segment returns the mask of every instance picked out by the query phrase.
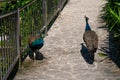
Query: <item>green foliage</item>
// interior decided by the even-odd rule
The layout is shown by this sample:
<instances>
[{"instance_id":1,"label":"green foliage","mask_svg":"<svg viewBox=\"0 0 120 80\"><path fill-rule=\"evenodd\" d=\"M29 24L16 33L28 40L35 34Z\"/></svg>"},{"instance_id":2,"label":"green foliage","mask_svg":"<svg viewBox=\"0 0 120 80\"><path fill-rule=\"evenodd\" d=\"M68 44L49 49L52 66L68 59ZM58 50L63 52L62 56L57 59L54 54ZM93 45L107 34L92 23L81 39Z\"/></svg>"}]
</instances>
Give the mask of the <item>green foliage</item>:
<instances>
[{"instance_id":1,"label":"green foliage","mask_svg":"<svg viewBox=\"0 0 120 80\"><path fill-rule=\"evenodd\" d=\"M55 11L57 10L58 6L59 0L46 0L47 2L47 18L49 21L50 17L52 17Z\"/></svg>"},{"instance_id":2,"label":"green foliage","mask_svg":"<svg viewBox=\"0 0 120 80\"><path fill-rule=\"evenodd\" d=\"M40 30L43 26L43 22L42 1L44 0L36 0L36 1L26 7L25 7L20 10L20 36L21 40L20 47L21 56L22 58L26 56L24 55L27 55L28 50L24 50L28 47L26 47L28 44L28 38L32 35L40 34ZM0 63L0 69L2 69L1 76L2 74L2 77L6 74L9 68L15 59L18 54L14 54L17 53L16 40L16 25L17 15L16 13L11 15L10 15L6 17L0 19L0 36L3 35L1 36L6 36L8 37L7 40L4 40L0 41L0 45L3 49L4 48L6 47L10 49L7 49L7 53L5 48L5 50L2 50L6 52L4 52L0 53L0 58L2 55L2 61ZM11 12L17 9L18 8L20 8L24 6L30 2L34 0L17 0L15 1L9 1L3 2L1 3L0 1L0 15L10 12ZM47 4L48 18L47 16L48 20L51 16L53 16L54 11L56 11L58 6L58 1L60 0L47 0ZM44 36L44 34L41 35Z\"/></svg>"},{"instance_id":3,"label":"green foliage","mask_svg":"<svg viewBox=\"0 0 120 80\"><path fill-rule=\"evenodd\" d=\"M43 25L43 16L42 9L43 11L42 6L42 0L36 0L35 3L34 3L29 6L28 6L20 11L20 32L21 42L21 46L24 47L27 45L28 37L29 39L30 35L39 34L40 30ZM17 1L12 1L0 2L0 7L2 12L0 14L5 14L5 13L13 11L24 6L34 0L15 0ZM47 17L49 21L50 19L53 15L56 10L57 10L59 0L46 0L47 2ZM4 28L9 26L9 23L8 25L6 24L2 24L1 27L2 25L1 29L2 33L1 31L0 34L5 34L3 35L7 34L4 32L6 31L5 29L7 28ZM11 20L6 19L5 22L7 22L7 23L11 21ZM10 24L12 24L11 22Z\"/></svg>"},{"instance_id":4,"label":"green foliage","mask_svg":"<svg viewBox=\"0 0 120 80\"><path fill-rule=\"evenodd\" d=\"M18 8L22 7L31 1L33 0L16 0L14 1L10 1L0 2L0 14L4 14L12 11L17 9Z\"/></svg>"},{"instance_id":5,"label":"green foliage","mask_svg":"<svg viewBox=\"0 0 120 80\"><path fill-rule=\"evenodd\" d=\"M43 22L42 19L42 4L40 3L43 3L39 0L35 2L29 6L25 8L21 11L20 12L20 18L21 16L20 21L20 28L21 42L22 42L21 46L24 47L28 44L28 40L31 35L39 34L40 32L41 27L43 26L42 23Z\"/></svg>"},{"instance_id":6,"label":"green foliage","mask_svg":"<svg viewBox=\"0 0 120 80\"><path fill-rule=\"evenodd\" d=\"M107 54L100 52L102 53L98 53L98 54L100 57L104 57L108 55Z\"/></svg>"},{"instance_id":7,"label":"green foliage","mask_svg":"<svg viewBox=\"0 0 120 80\"><path fill-rule=\"evenodd\" d=\"M111 30L114 34L114 38L115 37L120 39L120 0L106 0L109 2L106 3L104 8L103 9L104 14L103 12L102 16L104 19L109 29L110 32Z\"/></svg>"}]
</instances>

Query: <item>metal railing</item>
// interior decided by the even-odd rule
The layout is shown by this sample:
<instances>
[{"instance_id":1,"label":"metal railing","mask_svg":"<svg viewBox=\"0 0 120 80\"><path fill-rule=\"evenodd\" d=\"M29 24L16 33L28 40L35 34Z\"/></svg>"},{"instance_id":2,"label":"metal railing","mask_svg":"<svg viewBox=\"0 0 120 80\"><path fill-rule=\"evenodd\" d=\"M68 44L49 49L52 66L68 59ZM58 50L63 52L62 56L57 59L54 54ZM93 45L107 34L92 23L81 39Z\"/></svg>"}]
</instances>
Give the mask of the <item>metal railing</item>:
<instances>
[{"instance_id":1,"label":"metal railing","mask_svg":"<svg viewBox=\"0 0 120 80\"><path fill-rule=\"evenodd\" d=\"M27 48L28 43L28 39L31 35L42 34L46 34L48 30L47 28L52 19L59 13L64 6L64 4L68 1L66 0L33 0L33 1L29 3L23 7L21 8L16 9L18 10L2 15L0 15L0 80L6 80L10 73L13 69L18 60L20 64L21 64L24 59L25 59L27 55L27 51L28 47Z\"/></svg>"}]
</instances>

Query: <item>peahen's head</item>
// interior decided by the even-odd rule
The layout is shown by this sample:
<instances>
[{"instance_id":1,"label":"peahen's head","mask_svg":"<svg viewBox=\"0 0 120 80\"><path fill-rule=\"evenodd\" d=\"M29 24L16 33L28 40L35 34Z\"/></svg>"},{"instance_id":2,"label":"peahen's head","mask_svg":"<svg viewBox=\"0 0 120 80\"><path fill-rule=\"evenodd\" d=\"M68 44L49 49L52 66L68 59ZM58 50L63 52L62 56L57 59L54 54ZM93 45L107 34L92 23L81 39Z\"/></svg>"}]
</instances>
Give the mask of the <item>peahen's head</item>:
<instances>
[{"instance_id":1,"label":"peahen's head","mask_svg":"<svg viewBox=\"0 0 120 80\"><path fill-rule=\"evenodd\" d=\"M84 17L86 22L88 22L89 18L85 15Z\"/></svg>"}]
</instances>

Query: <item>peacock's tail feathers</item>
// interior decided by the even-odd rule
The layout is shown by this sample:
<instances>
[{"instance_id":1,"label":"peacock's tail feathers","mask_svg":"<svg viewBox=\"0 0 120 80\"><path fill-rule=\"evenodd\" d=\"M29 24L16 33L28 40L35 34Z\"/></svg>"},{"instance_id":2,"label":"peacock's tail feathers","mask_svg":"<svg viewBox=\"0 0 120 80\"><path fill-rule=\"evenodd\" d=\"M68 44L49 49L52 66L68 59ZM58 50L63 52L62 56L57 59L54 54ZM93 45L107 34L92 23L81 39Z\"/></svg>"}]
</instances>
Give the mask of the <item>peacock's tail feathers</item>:
<instances>
[{"instance_id":1,"label":"peacock's tail feathers","mask_svg":"<svg viewBox=\"0 0 120 80\"><path fill-rule=\"evenodd\" d=\"M35 58L35 53L31 50L29 50L28 53L30 59L34 60Z\"/></svg>"},{"instance_id":2,"label":"peacock's tail feathers","mask_svg":"<svg viewBox=\"0 0 120 80\"><path fill-rule=\"evenodd\" d=\"M36 56L35 57L36 60L41 60L45 59L44 55L40 52L37 50L35 52Z\"/></svg>"}]
</instances>

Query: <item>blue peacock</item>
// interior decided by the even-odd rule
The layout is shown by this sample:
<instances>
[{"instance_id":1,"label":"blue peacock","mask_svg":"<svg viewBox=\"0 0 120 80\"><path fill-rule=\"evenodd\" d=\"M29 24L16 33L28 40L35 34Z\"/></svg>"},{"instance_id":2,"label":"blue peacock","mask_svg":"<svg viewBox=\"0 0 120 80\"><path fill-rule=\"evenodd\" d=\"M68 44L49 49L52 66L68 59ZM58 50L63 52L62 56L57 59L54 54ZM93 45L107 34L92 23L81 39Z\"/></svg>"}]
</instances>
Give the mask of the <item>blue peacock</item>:
<instances>
[{"instance_id":1,"label":"blue peacock","mask_svg":"<svg viewBox=\"0 0 120 80\"><path fill-rule=\"evenodd\" d=\"M90 53L90 56L91 60L95 61L94 60L96 50L97 52L98 44L98 36L95 31L92 30L88 22L89 18L85 16L86 25L84 34L83 35L83 39Z\"/></svg>"},{"instance_id":2,"label":"blue peacock","mask_svg":"<svg viewBox=\"0 0 120 80\"><path fill-rule=\"evenodd\" d=\"M43 37L39 35L35 35L37 36L32 36L28 39L28 43L31 50L29 52L29 57L32 59L43 60L45 58L41 52L39 52L39 48L40 49L43 47L44 43Z\"/></svg>"}]
</instances>

